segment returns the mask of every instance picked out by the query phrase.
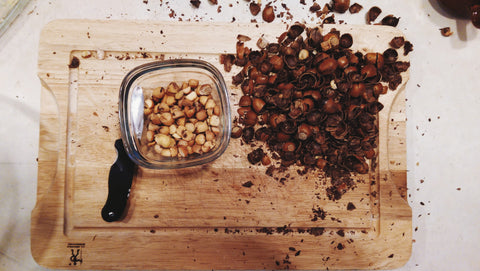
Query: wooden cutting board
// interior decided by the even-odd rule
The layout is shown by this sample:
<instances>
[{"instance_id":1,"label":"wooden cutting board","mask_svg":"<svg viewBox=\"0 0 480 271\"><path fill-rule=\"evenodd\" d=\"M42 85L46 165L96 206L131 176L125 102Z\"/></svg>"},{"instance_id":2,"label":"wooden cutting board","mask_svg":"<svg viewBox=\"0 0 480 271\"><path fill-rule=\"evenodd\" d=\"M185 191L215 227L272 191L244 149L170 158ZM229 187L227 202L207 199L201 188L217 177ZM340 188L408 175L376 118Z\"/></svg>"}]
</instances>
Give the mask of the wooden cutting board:
<instances>
[{"instance_id":1,"label":"wooden cutting board","mask_svg":"<svg viewBox=\"0 0 480 271\"><path fill-rule=\"evenodd\" d=\"M120 82L128 71L140 64L161 59L176 58L198 58L211 62L224 73L234 111L241 91L231 84L231 76L236 72L225 73L219 63L219 53L234 53L237 34L245 34L253 39L246 45L254 49L256 40L263 34L271 42L287 28L282 24L165 23L161 22L60 20L49 23L42 32L40 40L38 73L42 83L37 203L32 213L31 243L33 258L44 267L66 269L303 269L390 269L403 265L410 257L412 239L411 210L406 201L405 85L409 73L404 73L402 86L380 98L385 107L379 116L379 155L377 169L367 175L356 176L356 188L337 201L328 200L324 189L330 184L316 172L301 176L293 169L274 178L265 175L265 166L250 166L246 158L248 146L241 146L239 140L233 140L222 157L209 165L181 170L148 170L140 168L134 179L127 216L120 222L108 223L101 220L100 211L107 197L107 184L109 169L116 157L114 142L120 136L118 112L118 94ZM324 32L333 27L353 35L355 50L384 52L391 38L404 35L396 28L377 26L327 25ZM319 208L327 212L325 219L316 219L313 210ZM67 67L74 55L81 60L78 68ZM355 210L346 210L349 202L355 206ZM254 184L250 187L241 186L248 181ZM403 61L409 59L401 54Z\"/></svg>"}]
</instances>

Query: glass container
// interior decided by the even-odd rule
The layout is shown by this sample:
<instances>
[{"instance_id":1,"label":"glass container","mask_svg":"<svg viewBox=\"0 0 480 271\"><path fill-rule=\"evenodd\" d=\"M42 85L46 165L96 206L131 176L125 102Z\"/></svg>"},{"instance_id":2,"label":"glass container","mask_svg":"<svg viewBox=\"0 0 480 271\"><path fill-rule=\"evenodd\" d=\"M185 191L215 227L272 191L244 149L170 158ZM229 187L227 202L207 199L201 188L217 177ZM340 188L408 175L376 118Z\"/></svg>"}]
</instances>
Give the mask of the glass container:
<instances>
[{"instance_id":1,"label":"glass container","mask_svg":"<svg viewBox=\"0 0 480 271\"><path fill-rule=\"evenodd\" d=\"M226 85L222 75L218 69L206 61L189 59L175 59L171 60L153 62L141 65L130 71L124 78L120 87L119 106L120 127L123 142L128 155L139 166L152 169L170 169L196 166L212 162L223 154L227 147L230 139L231 125L231 116L230 107ZM211 96L220 111L218 115L219 123L214 141L214 147L208 152L190 154L186 157L160 155L155 148L156 141L147 141L147 127L150 122L149 115L144 113L146 101L152 98L154 89L160 87L166 88L173 81L179 86L191 79L199 80L199 85L210 84L212 88ZM206 121L210 120L211 114Z\"/></svg>"}]
</instances>

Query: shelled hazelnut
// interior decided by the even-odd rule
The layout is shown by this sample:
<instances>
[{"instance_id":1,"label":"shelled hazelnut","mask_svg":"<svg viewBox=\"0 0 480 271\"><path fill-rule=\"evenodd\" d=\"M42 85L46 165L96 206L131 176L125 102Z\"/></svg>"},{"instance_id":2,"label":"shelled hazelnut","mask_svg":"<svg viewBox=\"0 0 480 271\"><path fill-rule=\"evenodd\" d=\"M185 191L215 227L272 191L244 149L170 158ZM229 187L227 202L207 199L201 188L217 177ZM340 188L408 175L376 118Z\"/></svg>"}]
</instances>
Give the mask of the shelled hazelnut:
<instances>
[{"instance_id":1,"label":"shelled hazelnut","mask_svg":"<svg viewBox=\"0 0 480 271\"><path fill-rule=\"evenodd\" d=\"M212 151L216 145L216 138L220 131L220 108L216 103L212 96L213 87L209 84L200 84L199 80L191 79L180 84L176 82L171 82L165 87L157 87L152 90L151 97L147 98L144 103L144 114L146 121L146 131L144 139L154 152L164 157L169 157L186 158L195 154L202 154Z\"/></svg>"}]
</instances>

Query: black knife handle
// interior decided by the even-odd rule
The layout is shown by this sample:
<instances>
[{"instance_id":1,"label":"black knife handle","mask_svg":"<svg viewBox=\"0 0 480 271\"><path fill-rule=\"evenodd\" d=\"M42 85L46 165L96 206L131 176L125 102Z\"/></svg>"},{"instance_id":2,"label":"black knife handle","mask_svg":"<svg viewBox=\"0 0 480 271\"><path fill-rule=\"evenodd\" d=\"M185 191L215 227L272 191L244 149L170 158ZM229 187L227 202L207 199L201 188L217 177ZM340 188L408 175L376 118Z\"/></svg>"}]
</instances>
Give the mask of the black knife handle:
<instances>
[{"instance_id":1,"label":"black knife handle","mask_svg":"<svg viewBox=\"0 0 480 271\"><path fill-rule=\"evenodd\" d=\"M115 142L115 147L117 151L117 158L115 162L110 168L108 184L108 195L107 200L101 212L102 217L105 221L110 222L116 221L120 219L125 211L135 170L135 165L126 152L121 139L117 139Z\"/></svg>"}]
</instances>

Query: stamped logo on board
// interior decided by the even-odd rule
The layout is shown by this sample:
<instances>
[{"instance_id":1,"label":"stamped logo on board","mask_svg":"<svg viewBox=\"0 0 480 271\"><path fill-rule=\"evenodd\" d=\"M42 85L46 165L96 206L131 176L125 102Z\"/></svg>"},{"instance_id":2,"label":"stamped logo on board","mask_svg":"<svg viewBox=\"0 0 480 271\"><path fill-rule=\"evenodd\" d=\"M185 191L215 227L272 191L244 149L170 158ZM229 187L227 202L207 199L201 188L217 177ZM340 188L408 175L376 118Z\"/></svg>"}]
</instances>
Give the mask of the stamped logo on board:
<instances>
[{"instance_id":1,"label":"stamped logo on board","mask_svg":"<svg viewBox=\"0 0 480 271\"><path fill-rule=\"evenodd\" d=\"M83 251L82 251L85 247L85 243L69 243L68 242L67 247L69 250L69 264L70 266L74 266L81 265L83 262Z\"/></svg>"}]
</instances>

